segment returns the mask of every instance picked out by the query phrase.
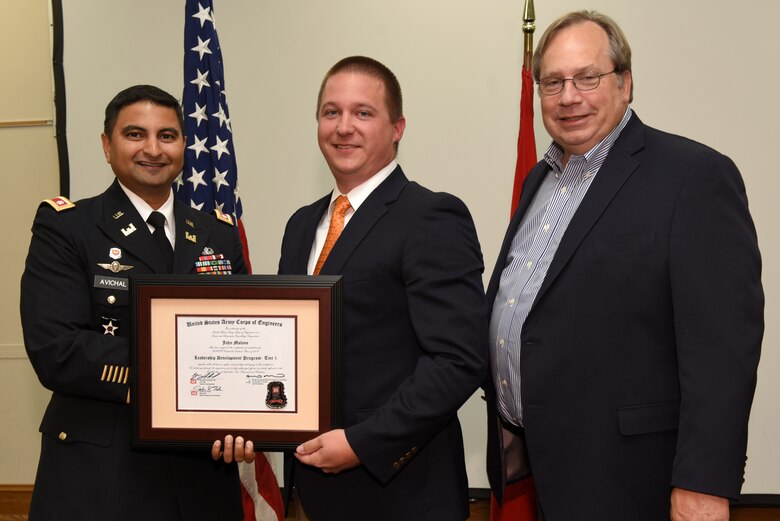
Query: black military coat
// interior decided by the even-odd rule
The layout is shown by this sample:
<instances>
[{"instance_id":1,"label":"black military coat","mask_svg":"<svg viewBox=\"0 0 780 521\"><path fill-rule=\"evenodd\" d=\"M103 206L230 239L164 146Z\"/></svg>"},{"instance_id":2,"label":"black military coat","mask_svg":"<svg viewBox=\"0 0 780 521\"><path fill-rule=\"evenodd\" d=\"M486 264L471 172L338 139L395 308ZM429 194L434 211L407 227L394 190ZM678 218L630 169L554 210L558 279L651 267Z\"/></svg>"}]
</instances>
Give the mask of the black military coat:
<instances>
[{"instance_id":1,"label":"black military coat","mask_svg":"<svg viewBox=\"0 0 780 521\"><path fill-rule=\"evenodd\" d=\"M164 262L147 226L116 181L103 194L74 204L59 197L41 204L34 221L32 238L21 287L21 314L26 350L41 383L53 393L41 424L42 448L29 519L130 520L218 520L242 519L240 488L236 466L212 461L208 453L180 454L134 452L130 450L129 361L130 308L127 279L135 275L165 272ZM177 201L174 208L176 235L173 273L195 273L195 264L203 254L225 255L233 273L246 273L239 236L229 217L218 218L195 210Z\"/></svg>"}]
</instances>

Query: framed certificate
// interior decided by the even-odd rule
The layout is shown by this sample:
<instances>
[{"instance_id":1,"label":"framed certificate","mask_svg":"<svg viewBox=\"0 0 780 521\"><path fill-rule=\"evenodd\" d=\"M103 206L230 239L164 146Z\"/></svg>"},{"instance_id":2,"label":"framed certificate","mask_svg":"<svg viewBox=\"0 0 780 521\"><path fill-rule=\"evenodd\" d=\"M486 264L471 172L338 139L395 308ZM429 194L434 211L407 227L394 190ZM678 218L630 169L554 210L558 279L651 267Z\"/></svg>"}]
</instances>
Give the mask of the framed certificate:
<instances>
[{"instance_id":1,"label":"framed certificate","mask_svg":"<svg viewBox=\"0 0 780 521\"><path fill-rule=\"evenodd\" d=\"M341 329L341 282L338 276L316 276L233 275L222 277L205 277L194 275L150 275L131 278L130 287L133 327L131 366L132 439L134 447L143 449L210 448L214 441L230 434L252 440L257 451L288 449L339 426Z\"/></svg>"}]
</instances>

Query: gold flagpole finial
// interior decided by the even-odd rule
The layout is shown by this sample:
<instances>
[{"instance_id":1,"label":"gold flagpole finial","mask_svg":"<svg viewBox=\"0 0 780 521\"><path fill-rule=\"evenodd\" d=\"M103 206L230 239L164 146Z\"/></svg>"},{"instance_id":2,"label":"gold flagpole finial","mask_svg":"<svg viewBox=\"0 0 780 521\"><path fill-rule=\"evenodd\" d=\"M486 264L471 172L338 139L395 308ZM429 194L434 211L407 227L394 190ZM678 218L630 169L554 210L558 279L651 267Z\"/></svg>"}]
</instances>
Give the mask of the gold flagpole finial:
<instances>
[{"instance_id":1,"label":"gold flagpole finial","mask_svg":"<svg viewBox=\"0 0 780 521\"><path fill-rule=\"evenodd\" d=\"M524 54L523 67L530 70L531 66L533 51L533 34L536 28L535 21L535 12L533 0L525 0L523 14L523 23L522 27L524 35Z\"/></svg>"}]
</instances>

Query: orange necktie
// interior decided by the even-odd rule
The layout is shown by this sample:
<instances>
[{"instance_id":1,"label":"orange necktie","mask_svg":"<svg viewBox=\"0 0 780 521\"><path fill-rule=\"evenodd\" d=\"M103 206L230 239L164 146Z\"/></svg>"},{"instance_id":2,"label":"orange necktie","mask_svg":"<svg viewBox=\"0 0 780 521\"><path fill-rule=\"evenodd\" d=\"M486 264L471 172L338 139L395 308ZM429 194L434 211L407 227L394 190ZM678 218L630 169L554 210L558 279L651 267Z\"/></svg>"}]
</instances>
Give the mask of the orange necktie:
<instances>
[{"instance_id":1,"label":"orange necktie","mask_svg":"<svg viewBox=\"0 0 780 521\"><path fill-rule=\"evenodd\" d=\"M318 275L331 250L340 236L344 226L345 213L351 206L347 196L341 194L335 201L334 209L329 226L325 242L312 274Z\"/></svg>"}]
</instances>

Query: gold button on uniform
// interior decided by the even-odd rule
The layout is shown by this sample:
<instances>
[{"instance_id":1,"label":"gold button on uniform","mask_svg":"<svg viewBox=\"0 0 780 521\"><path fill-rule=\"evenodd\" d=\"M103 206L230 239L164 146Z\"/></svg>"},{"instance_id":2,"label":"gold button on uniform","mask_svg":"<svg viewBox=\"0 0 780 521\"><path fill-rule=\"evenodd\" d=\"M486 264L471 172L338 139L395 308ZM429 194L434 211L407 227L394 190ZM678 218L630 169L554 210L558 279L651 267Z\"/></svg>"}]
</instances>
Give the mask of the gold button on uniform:
<instances>
[{"instance_id":1,"label":"gold button on uniform","mask_svg":"<svg viewBox=\"0 0 780 521\"><path fill-rule=\"evenodd\" d=\"M109 295L107 298L108 305L109 304L114 304L116 301L116 297L113 295Z\"/></svg>"},{"instance_id":2,"label":"gold button on uniform","mask_svg":"<svg viewBox=\"0 0 780 521\"><path fill-rule=\"evenodd\" d=\"M65 441L67 438L67 433L65 432L60 432L58 436L58 437L60 441Z\"/></svg>"}]
</instances>

